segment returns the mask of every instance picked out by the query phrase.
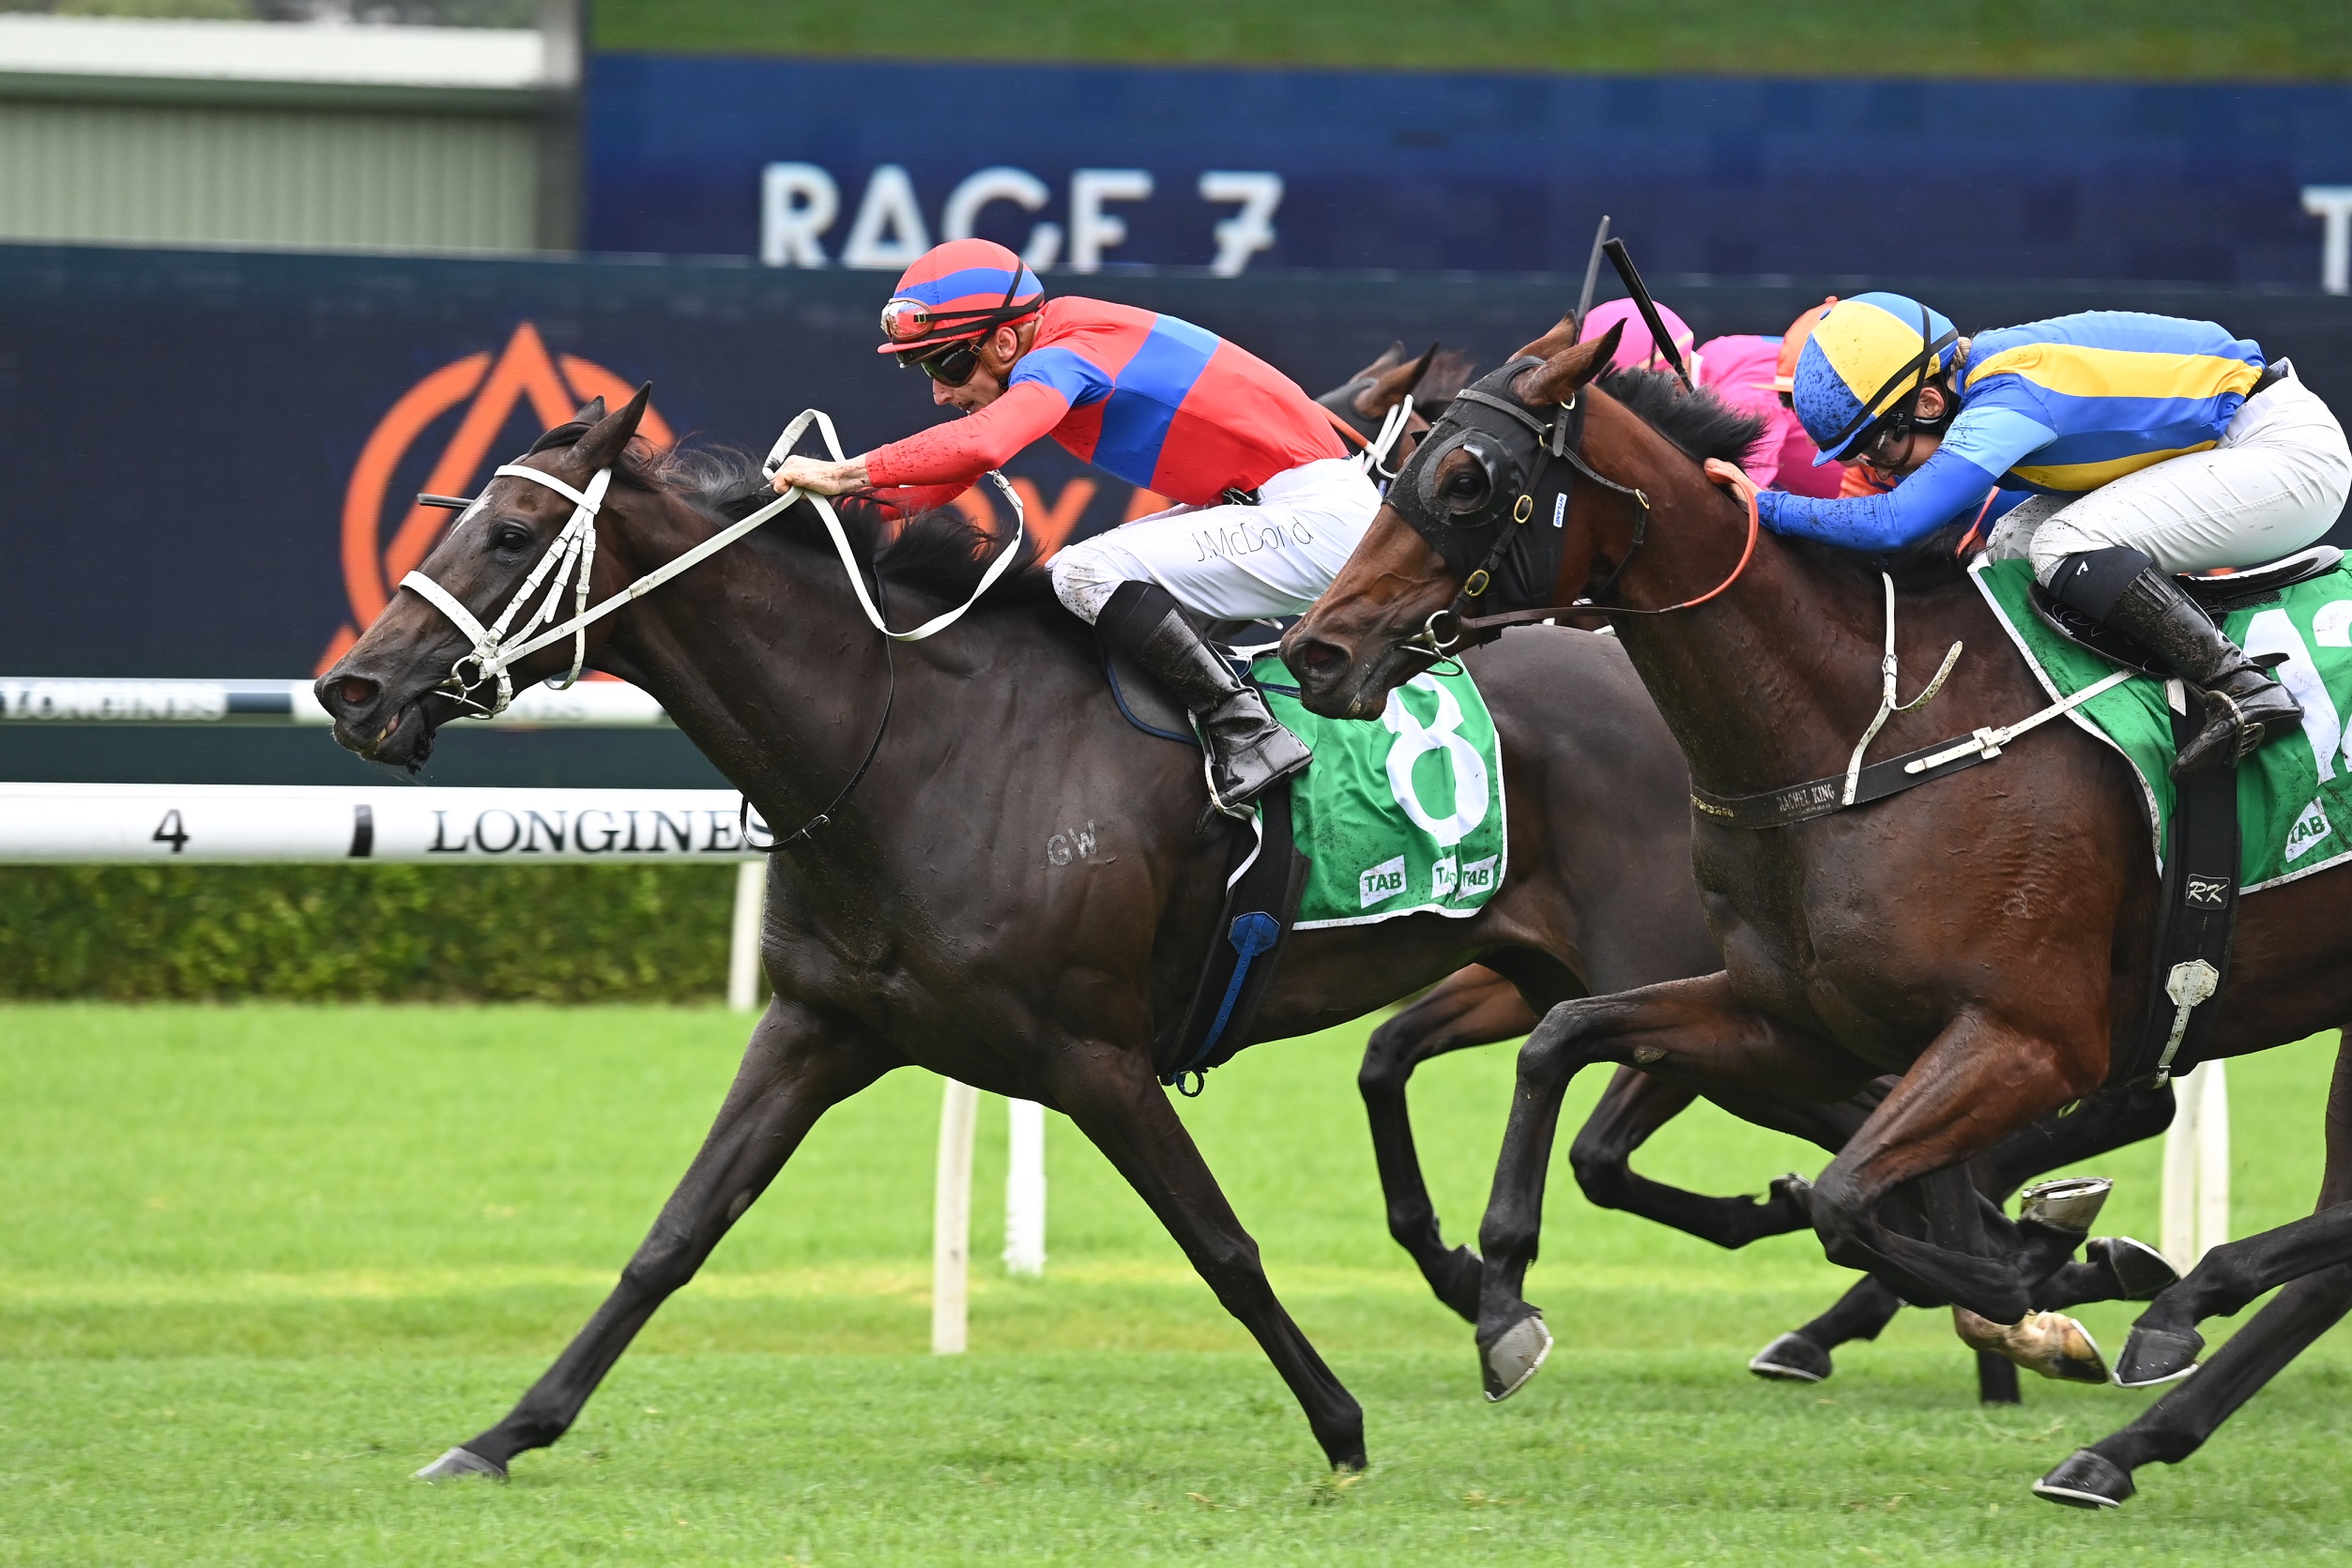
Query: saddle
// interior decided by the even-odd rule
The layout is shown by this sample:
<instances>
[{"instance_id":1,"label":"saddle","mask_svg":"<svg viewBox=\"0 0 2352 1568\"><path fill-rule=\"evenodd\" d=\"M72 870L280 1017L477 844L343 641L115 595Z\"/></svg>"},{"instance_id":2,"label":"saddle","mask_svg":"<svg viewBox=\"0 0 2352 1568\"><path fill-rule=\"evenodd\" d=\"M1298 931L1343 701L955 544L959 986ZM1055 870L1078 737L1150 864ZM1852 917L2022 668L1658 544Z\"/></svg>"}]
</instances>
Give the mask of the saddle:
<instances>
[{"instance_id":1,"label":"saddle","mask_svg":"<svg viewBox=\"0 0 2352 1568\"><path fill-rule=\"evenodd\" d=\"M2218 1023L2218 1010L2202 1005L2219 993L2226 971L2235 921L2241 851L2236 769L2209 769L2179 781L2166 847L2149 1005L2136 1041L2119 1042L2109 1081L2165 1083L2173 1062L2184 1050L2195 1060ZM2181 588L2219 624L2226 615L2276 602L2283 589L2337 570L2344 553L2331 546L2317 545L2285 557L2240 571L2178 576ZM2197 731L2201 715L2184 689L2133 640L2093 622L2035 585L2028 595L2035 615L2057 635L2113 663L2167 681L2176 747L2185 746Z\"/></svg>"},{"instance_id":2,"label":"saddle","mask_svg":"<svg viewBox=\"0 0 2352 1568\"><path fill-rule=\"evenodd\" d=\"M1296 919L1309 864L1296 848L1291 805L1292 779L1286 779L1259 799L1255 814L1237 836L1227 877L1227 895L1188 1007L1173 1038L1155 1043L1154 1059L1167 1063L1159 1081L1191 1097L1199 1093L1206 1072L1237 1054L1274 976L1278 957ZM1199 749L1199 743L1188 713L1178 700L1132 661L1105 642L1102 646L1104 676L1123 717L1143 734ZM1208 622L1202 635L1247 679L1253 653L1279 640L1287 624L1265 620Z\"/></svg>"}]
</instances>

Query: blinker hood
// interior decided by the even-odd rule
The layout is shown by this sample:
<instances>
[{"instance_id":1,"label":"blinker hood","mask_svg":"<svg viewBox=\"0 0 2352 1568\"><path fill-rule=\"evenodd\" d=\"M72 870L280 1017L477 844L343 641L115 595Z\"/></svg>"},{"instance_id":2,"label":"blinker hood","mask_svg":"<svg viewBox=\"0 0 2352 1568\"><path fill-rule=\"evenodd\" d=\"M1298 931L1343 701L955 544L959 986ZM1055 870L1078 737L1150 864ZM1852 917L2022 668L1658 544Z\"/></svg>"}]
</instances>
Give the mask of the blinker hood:
<instances>
[{"instance_id":1,"label":"blinker hood","mask_svg":"<svg viewBox=\"0 0 2352 1568\"><path fill-rule=\"evenodd\" d=\"M1574 478L1570 468L1550 472L1550 461L1570 440L1570 421L1581 422L1577 405L1542 410L1548 419L1512 394L1511 382L1544 360L1530 357L1511 360L1459 392L1389 487L1387 503L1440 557L1462 586L1461 608L1526 608L1549 601L1565 544L1565 495ZM1438 474L1447 456L1467 450L1487 478L1484 503L1469 512L1454 513L1437 493Z\"/></svg>"}]
</instances>

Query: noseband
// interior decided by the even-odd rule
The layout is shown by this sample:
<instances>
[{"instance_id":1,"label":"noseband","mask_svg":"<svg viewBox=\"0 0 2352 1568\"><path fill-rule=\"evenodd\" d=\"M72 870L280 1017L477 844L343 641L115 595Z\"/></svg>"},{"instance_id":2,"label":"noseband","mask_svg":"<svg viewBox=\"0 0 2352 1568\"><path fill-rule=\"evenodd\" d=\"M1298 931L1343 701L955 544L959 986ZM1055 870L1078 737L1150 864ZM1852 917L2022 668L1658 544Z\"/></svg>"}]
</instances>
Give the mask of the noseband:
<instances>
[{"instance_id":1,"label":"noseband","mask_svg":"<svg viewBox=\"0 0 2352 1568\"><path fill-rule=\"evenodd\" d=\"M1532 356L1513 359L1459 393L1390 486L1387 500L1463 584L1454 604L1432 614L1421 631L1402 646L1441 659L1500 635L1503 629L1602 605L1644 544L1652 504L1643 490L1615 481L1595 469L1581 451L1585 406L1581 391L1558 405L1530 405L1511 389L1516 378L1545 362ZM1543 606L1557 583L1576 478L1580 477L1636 503L1632 539L1624 556L1584 600L1569 606ZM1489 497L1468 515L1450 513L1436 492L1438 464L1457 449L1467 449L1486 474ZM1726 582L1705 594L1660 611L1615 610L1620 614L1664 614L1703 603L1729 588L1751 559L1758 524L1751 501L1749 547ZM1498 601L1543 607L1472 616L1499 583ZM1549 527L1529 526L1538 515L1548 515ZM1554 473L1555 460L1568 471Z\"/></svg>"}]
</instances>

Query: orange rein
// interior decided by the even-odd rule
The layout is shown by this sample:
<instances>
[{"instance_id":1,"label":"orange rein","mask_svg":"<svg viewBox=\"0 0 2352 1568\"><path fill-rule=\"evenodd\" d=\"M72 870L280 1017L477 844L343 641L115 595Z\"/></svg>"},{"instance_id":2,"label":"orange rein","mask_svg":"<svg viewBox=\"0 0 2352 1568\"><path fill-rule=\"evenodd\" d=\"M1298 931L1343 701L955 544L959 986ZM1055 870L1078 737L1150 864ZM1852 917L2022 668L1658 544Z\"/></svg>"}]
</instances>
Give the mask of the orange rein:
<instances>
[{"instance_id":1,"label":"orange rein","mask_svg":"<svg viewBox=\"0 0 2352 1568\"><path fill-rule=\"evenodd\" d=\"M1696 608L1724 594L1739 580L1752 560L1761 529L1757 496L1759 488L1739 465L1722 460L1707 459L1703 466L1708 480L1730 488L1746 509L1749 524L1744 548L1736 565L1722 582L1708 592L1684 601L1657 610L1607 609L1608 614L1663 615Z\"/></svg>"}]
</instances>

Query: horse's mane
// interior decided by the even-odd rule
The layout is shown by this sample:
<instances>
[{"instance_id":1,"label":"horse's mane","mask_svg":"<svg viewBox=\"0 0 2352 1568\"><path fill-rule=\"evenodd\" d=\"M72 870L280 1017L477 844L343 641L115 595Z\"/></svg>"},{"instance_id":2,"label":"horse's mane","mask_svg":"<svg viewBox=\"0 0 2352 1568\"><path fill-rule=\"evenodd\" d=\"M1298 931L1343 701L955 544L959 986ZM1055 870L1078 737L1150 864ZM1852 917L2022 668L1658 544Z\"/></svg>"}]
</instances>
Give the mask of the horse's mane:
<instances>
[{"instance_id":1,"label":"horse's mane","mask_svg":"<svg viewBox=\"0 0 2352 1568\"><path fill-rule=\"evenodd\" d=\"M1764 431L1764 419L1732 407L1709 388L1685 394L1678 379L1669 372L1629 368L1600 377L1599 386L1697 462L1711 458L1739 463ZM1964 566L1954 548L1969 527L1965 521L1943 528L1906 549L1885 556L1858 556L1853 552L1822 545L1827 559L1874 572L1886 570L1903 588L1925 587L1963 577Z\"/></svg>"},{"instance_id":2,"label":"horse's mane","mask_svg":"<svg viewBox=\"0 0 2352 1568\"><path fill-rule=\"evenodd\" d=\"M1599 377L1600 388L1696 461L1718 459L1737 464L1744 459L1766 428L1763 418L1736 409L1707 388L1686 393L1679 379L1670 372L1634 368L1615 371Z\"/></svg>"},{"instance_id":3,"label":"horse's mane","mask_svg":"<svg viewBox=\"0 0 2352 1568\"><path fill-rule=\"evenodd\" d=\"M868 499L850 497L836 501L835 508L855 557L870 566L882 583L946 602L970 596L993 556L994 539L953 508L930 510L902 518L896 510ZM678 496L718 522L738 521L774 496L758 459L738 449L719 445L678 446L659 453L642 439L632 439L614 468L614 482L643 491ZM1050 576L1035 563L1034 538L1024 541L1021 556L973 611L993 608L1033 603L1052 597ZM834 550L815 509L803 504L790 510L743 542L777 540L831 556ZM531 447L532 452L575 445L590 426L582 420L551 429Z\"/></svg>"}]
</instances>

